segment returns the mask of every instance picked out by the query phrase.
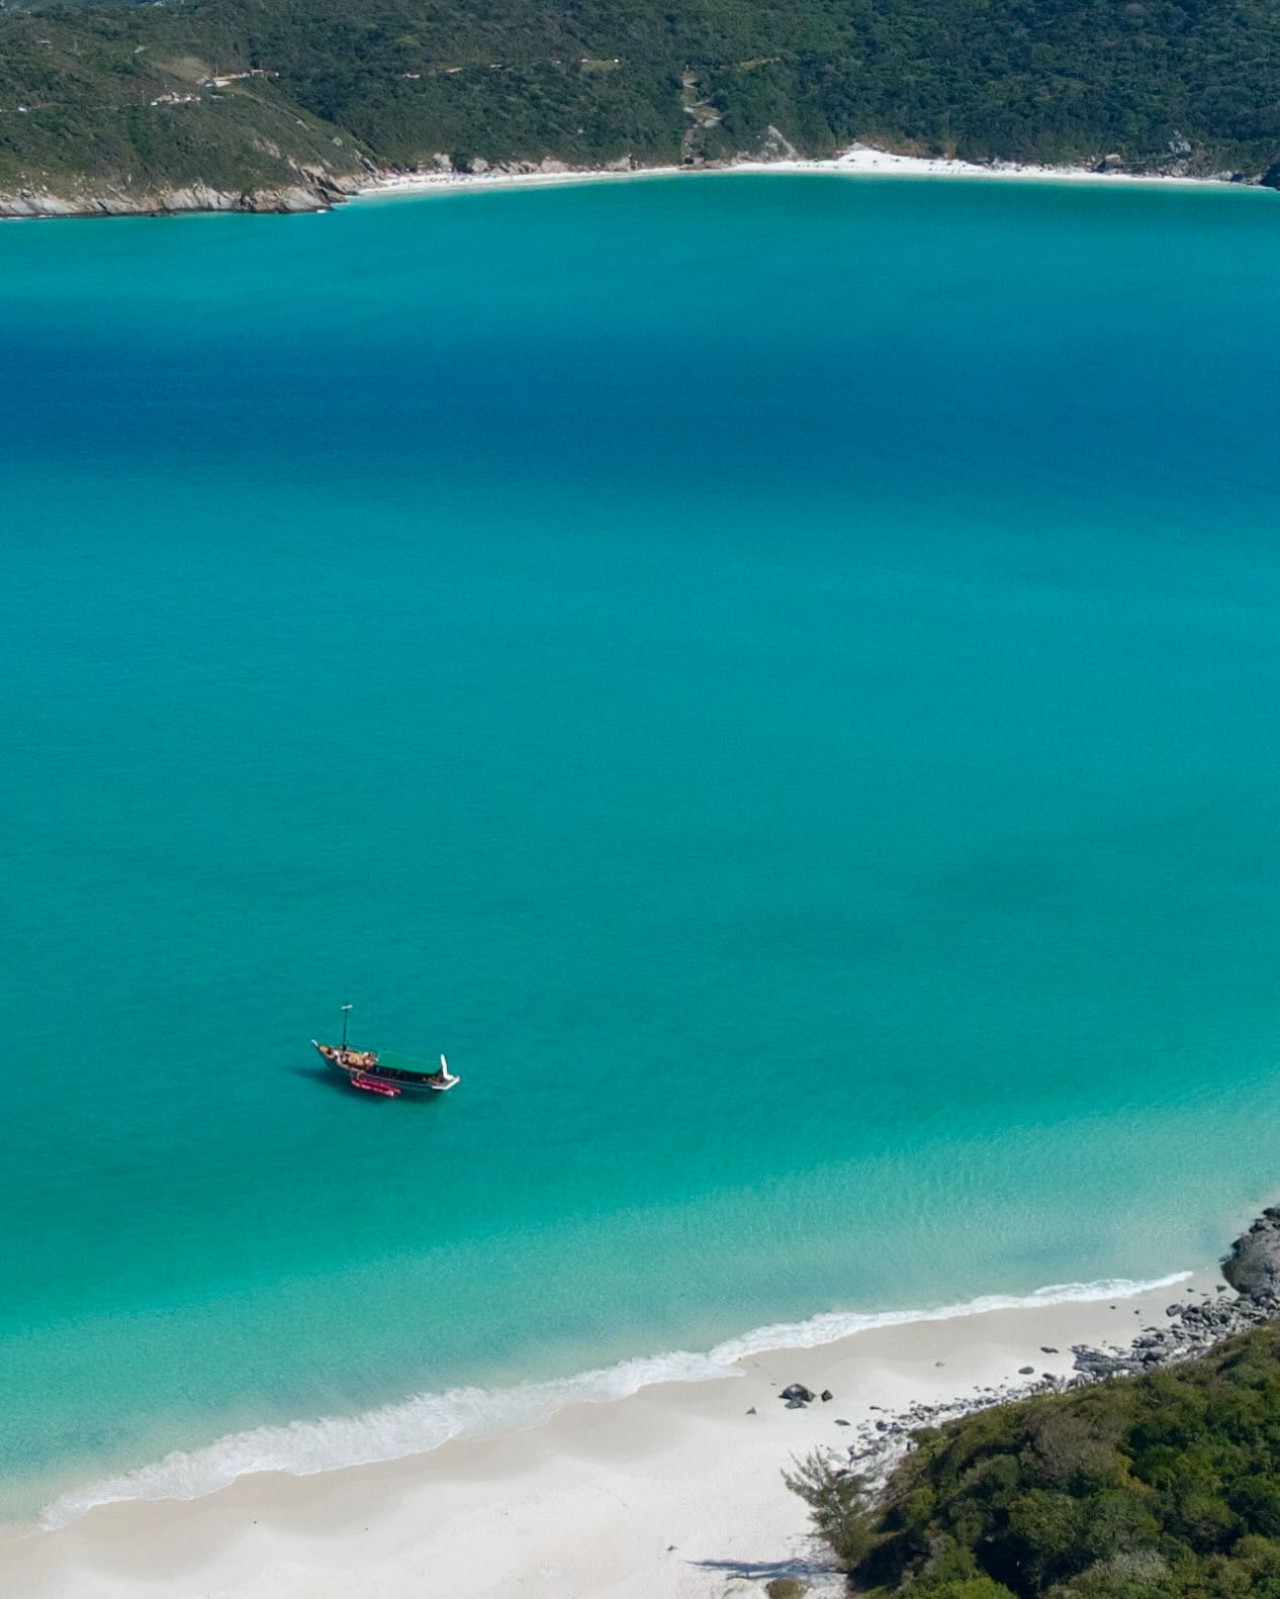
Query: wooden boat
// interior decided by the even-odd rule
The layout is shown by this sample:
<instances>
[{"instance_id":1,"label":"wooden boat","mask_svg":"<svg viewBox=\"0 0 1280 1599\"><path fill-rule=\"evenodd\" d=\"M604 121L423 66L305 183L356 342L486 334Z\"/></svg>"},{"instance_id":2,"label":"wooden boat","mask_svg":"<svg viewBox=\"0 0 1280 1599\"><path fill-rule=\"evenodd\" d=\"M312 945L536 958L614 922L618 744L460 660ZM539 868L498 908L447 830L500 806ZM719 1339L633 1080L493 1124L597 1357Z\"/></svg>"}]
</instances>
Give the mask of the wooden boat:
<instances>
[{"instance_id":1,"label":"wooden boat","mask_svg":"<svg viewBox=\"0 0 1280 1599\"><path fill-rule=\"evenodd\" d=\"M461 1079L450 1073L446 1058L441 1054L439 1070L428 1073L384 1066L375 1051L351 1049L348 1044L348 1014L351 1008L350 1004L342 1006L343 1018L342 1041L340 1045L323 1044L313 1039L313 1046L325 1061L344 1073L354 1088L398 1098L403 1093L441 1093L453 1088Z\"/></svg>"}]
</instances>

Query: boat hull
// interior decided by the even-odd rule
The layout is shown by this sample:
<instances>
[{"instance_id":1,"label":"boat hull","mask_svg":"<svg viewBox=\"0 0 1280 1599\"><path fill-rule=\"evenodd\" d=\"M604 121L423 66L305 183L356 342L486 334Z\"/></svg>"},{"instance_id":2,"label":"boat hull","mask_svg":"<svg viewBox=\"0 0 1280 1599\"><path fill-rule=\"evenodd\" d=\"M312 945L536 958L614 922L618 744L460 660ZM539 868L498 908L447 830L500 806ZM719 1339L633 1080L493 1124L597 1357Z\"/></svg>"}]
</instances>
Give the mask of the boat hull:
<instances>
[{"instance_id":1,"label":"boat hull","mask_svg":"<svg viewBox=\"0 0 1280 1599\"><path fill-rule=\"evenodd\" d=\"M352 1073L349 1080L354 1089L382 1097L393 1098L400 1097L402 1093L401 1089L388 1083L380 1081L363 1073Z\"/></svg>"},{"instance_id":2,"label":"boat hull","mask_svg":"<svg viewBox=\"0 0 1280 1599\"><path fill-rule=\"evenodd\" d=\"M426 1095L445 1092L454 1087L460 1079L442 1072L418 1073L383 1066L374 1052L346 1050L312 1040L313 1046L324 1060L358 1086L357 1078L395 1090L397 1094Z\"/></svg>"}]
</instances>

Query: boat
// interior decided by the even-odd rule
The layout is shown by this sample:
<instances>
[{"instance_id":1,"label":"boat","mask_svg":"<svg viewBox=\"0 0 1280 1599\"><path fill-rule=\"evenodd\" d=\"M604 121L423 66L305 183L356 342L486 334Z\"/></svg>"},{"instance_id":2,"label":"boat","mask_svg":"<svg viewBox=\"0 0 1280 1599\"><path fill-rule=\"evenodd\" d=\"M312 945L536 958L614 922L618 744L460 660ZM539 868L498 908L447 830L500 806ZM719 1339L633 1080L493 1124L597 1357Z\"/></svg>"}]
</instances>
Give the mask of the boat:
<instances>
[{"instance_id":1,"label":"boat","mask_svg":"<svg viewBox=\"0 0 1280 1599\"><path fill-rule=\"evenodd\" d=\"M380 1081L375 1078L360 1072L351 1073L349 1080L353 1088L386 1097L393 1098L400 1097L404 1090L390 1083Z\"/></svg>"},{"instance_id":2,"label":"boat","mask_svg":"<svg viewBox=\"0 0 1280 1599\"><path fill-rule=\"evenodd\" d=\"M313 1038L312 1045L327 1063L344 1073L353 1087L388 1097L399 1097L403 1093L418 1094L446 1092L456 1086L460 1078L450 1072L445 1055L440 1055L440 1068L430 1073L384 1066L375 1051L353 1049L348 1042L348 1015L353 1006L345 1003L342 1007L343 1020L342 1039L339 1045L323 1044Z\"/></svg>"}]
</instances>

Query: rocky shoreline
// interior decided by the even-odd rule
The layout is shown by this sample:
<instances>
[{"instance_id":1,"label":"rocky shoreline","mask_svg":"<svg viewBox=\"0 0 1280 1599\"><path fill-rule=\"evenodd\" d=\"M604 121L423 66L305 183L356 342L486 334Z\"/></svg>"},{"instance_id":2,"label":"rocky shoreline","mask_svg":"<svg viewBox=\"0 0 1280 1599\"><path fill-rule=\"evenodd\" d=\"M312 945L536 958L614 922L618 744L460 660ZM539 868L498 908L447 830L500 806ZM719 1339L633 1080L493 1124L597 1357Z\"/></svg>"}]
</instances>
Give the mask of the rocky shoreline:
<instances>
[{"instance_id":1,"label":"rocky shoreline","mask_svg":"<svg viewBox=\"0 0 1280 1599\"><path fill-rule=\"evenodd\" d=\"M1023 1367L1025 1382L985 1388L970 1397L934 1404L919 1403L856 1425L847 1451L851 1469L880 1484L910 1447L915 1431L941 1425L991 1407L1042 1394L1067 1391L1115 1377L1134 1376L1205 1355L1226 1338L1280 1319L1280 1207L1270 1207L1234 1242L1221 1267L1225 1281L1199 1299L1173 1302L1166 1307L1166 1326L1144 1326L1128 1345L1072 1345L1074 1376L1060 1377ZM1058 1354L1056 1349L1044 1348L1043 1354Z\"/></svg>"},{"instance_id":2,"label":"rocky shoreline","mask_svg":"<svg viewBox=\"0 0 1280 1599\"><path fill-rule=\"evenodd\" d=\"M199 183L171 188L136 191L109 188L99 193L56 193L47 188L27 188L0 194L0 219L34 219L162 216L197 213L259 213L282 214L324 211L369 188L370 176L299 172L296 183L234 191Z\"/></svg>"},{"instance_id":3,"label":"rocky shoreline","mask_svg":"<svg viewBox=\"0 0 1280 1599\"><path fill-rule=\"evenodd\" d=\"M1208 1297L1199 1303L1172 1303L1166 1308L1167 1327L1144 1327L1127 1349L1099 1349L1075 1345L1075 1370L1085 1379L1140 1374L1160 1366L1204 1355L1225 1338L1280 1318L1280 1207L1270 1207L1235 1241L1222 1265L1225 1282L1217 1286L1218 1297L1235 1290L1236 1298Z\"/></svg>"}]
</instances>

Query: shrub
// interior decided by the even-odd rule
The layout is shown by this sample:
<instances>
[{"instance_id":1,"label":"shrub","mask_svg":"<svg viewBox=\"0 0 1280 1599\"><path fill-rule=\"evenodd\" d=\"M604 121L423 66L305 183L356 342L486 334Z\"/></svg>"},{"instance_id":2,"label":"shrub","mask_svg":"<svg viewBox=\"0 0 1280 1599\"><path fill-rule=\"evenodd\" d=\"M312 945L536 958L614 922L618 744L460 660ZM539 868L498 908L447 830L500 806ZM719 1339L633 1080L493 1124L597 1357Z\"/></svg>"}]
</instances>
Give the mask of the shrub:
<instances>
[{"instance_id":1,"label":"shrub","mask_svg":"<svg viewBox=\"0 0 1280 1599\"><path fill-rule=\"evenodd\" d=\"M832 1451L815 1449L803 1460L795 1463L792 1471L782 1473L787 1486L808 1504L815 1530L844 1566L855 1567L869 1552L873 1540L866 1480L843 1467Z\"/></svg>"},{"instance_id":2,"label":"shrub","mask_svg":"<svg viewBox=\"0 0 1280 1599\"><path fill-rule=\"evenodd\" d=\"M766 1584L765 1593L768 1599L802 1599L810 1592L808 1583L794 1577L787 1576L773 1579Z\"/></svg>"}]
</instances>

